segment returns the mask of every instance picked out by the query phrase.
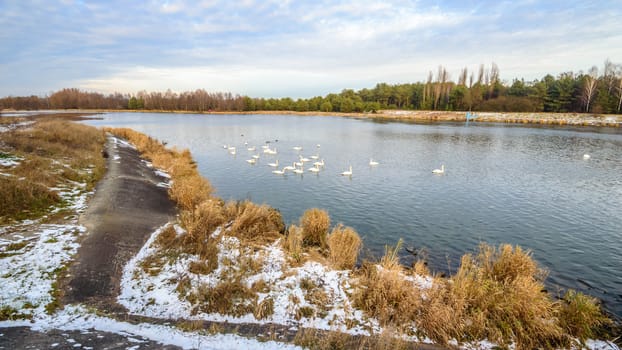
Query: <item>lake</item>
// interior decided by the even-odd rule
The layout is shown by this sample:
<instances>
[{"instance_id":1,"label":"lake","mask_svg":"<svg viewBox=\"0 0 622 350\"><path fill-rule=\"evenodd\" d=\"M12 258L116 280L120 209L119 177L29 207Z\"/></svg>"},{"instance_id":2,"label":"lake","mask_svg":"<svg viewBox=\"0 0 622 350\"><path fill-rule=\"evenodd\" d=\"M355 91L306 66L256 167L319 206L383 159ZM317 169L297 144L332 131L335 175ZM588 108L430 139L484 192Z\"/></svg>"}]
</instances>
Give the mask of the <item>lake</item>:
<instances>
[{"instance_id":1,"label":"lake","mask_svg":"<svg viewBox=\"0 0 622 350\"><path fill-rule=\"evenodd\" d=\"M349 118L271 115L203 115L132 113L108 113L100 120L85 121L89 125L127 127L143 132L177 147L190 149L202 174L209 179L220 197L227 199L249 199L258 203L266 203L280 210L287 224L296 223L306 209L316 207L327 209L334 224L339 223L355 228L364 240L363 257L380 257L386 245L395 245L401 237L407 247L424 248L430 267L436 272L455 272L462 254L476 251L480 241L492 244L510 243L531 250L535 259L550 272L546 284L553 294L566 288L573 288L603 299L605 308L622 317L622 130L613 128L531 127L507 124L420 124ZM276 175L267 164L279 160L279 169L299 159L299 155L309 158L315 154L326 163L319 173ZM266 155L261 147L267 143L278 154ZM414 258L404 251L401 260L408 265ZM256 165L247 163L253 154L260 154ZM445 166L445 173L439 176L431 171ZM352 165L353 176L341 176ZM233 156L225 146L237 148ZM379 165L368 165L372 157ZM247 151L250 146L256 146L256 152Z\"/></svg>"}]
</instances>

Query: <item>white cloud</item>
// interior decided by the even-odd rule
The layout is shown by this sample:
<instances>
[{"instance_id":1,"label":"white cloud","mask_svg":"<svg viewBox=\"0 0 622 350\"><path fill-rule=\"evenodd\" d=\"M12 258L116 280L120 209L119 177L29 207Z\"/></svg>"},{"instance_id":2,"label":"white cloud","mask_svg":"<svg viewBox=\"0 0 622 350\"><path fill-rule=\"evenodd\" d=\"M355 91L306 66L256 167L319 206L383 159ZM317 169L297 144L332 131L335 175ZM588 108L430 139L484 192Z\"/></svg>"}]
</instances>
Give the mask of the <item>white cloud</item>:
<instances>
[{"instance_id":1,"label":"white cloud","mask_svg":"<svg viewBox=\"0 0 622 350\"><path fill-rule=\"evenodd\" d=\"M204 88L260 96L311 96L348 88L369 87L378 82L410 82L424 80L428 71L443 65L455 76L462 67L476 69L479 64L498 63L503 79L510 80L515 77L535 78L570 70L584 70L608 57L617 63L622 55L622 22L611 20L620 16L620 10L612 6L581 3L565 5L525 1L472 6L463 2L445 2L432 7L420 1L339 1L295 2L246 0L242 3L211 0L197 2L153 0L146 5L119 4L105 5L62 5L55 3L53 8L44 10L27 2L9 3L0 12L2 46L0 50L4 68L11 67L9 73L0 76L0 95L13 93L13 89L36 81L32 91L38 91L42 86L63 87L79 82L81 87L107 91L125 91Z\"/></svg>"}]
</instances>

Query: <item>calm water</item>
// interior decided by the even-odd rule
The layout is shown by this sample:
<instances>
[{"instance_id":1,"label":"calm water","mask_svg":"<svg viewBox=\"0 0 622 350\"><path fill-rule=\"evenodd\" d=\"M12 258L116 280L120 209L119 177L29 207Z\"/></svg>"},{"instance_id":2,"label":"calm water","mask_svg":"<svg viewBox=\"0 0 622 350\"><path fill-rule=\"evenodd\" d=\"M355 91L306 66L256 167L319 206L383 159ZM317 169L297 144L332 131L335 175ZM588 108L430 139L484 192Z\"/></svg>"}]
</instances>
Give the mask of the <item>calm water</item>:
<instances>
[{"instance_id":1,"label":"calm water","mask_svg":"<svg viewBox=\"0 0 622 350\"><path fill-rule=\"evenodd\" d=\"M518 244L533 251L536 260L551 271L547 282L552 292L559 288L575 288L603 299L607 308L622 316L622 132L614 129L532 128L506 125L410 124L341 118L257 115L226 116L112 113L104 116L104 120L86 122L91 125L130 127L182 148L189 148L197 161L201 173L206 176L223 199L249 199L279 208L287 223L295 223L306 209L316 207L327 209L333 222L354 227L364 239L366 255L381 256L387 243L393 245L402 237L406 246L425 248L431 267L437 271L455 271L462 254L475 251L480 242ZM318 174L307 172L303 175L276 176L266 164L278 159L281 167L292 163L299 156L293 146L303 146L301 154L307 157L317 154L325 160L325 168ZM261 157L256 165L246 163L253 153L245 148L255 145ZM267 141L279 151L276 156L265 155L260 147ZM354 168L352 177L339 176L350 165ZM237 146L237 155L231 155L222 145ZM431 173L445 164L446 172L442 177ZM370 157L381 163L375 167L369 167ZM583 160L584 153L590 153L591 159ZM407 253L403 261L409 263Z\"/></svg>"}]
</instances>

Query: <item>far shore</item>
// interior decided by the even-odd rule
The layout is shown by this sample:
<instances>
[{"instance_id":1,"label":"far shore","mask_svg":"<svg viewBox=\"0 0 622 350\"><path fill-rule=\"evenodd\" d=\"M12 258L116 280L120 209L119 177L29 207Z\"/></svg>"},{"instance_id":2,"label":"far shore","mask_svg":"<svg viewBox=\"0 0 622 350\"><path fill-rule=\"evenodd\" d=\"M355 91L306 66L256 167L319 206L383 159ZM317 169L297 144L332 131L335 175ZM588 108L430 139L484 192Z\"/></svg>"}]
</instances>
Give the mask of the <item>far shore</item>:
<instances>
[{"instance_id":1,"label":"far shore","mask_svg":"<svg viewBox=\"0 0 622 350\"><path fill-rule=\"evenodd\" d=\"M315 111L304 112L290 111L203 111L163 110L131 110L121 109L117 110L103 109L94 109L90 110L80 109L68 109L66 110L46 110L32 111L10 110L0 110L0 114L27 113L41 112L74 113L94 113L117 112L150 113L202 114L209 115L250 115L254 114L275 115L314 116L331 116L378 119L390 121L429 122L467 122L467 112L449 111L396 110L381 110L375 113L370 112L360 113L323 112ZM622 114L569 113L523 112L470 112L471 116L468 121L475 123L502 123L525 124L584 126L622 127Z\"/></svg>"}]
</instances>

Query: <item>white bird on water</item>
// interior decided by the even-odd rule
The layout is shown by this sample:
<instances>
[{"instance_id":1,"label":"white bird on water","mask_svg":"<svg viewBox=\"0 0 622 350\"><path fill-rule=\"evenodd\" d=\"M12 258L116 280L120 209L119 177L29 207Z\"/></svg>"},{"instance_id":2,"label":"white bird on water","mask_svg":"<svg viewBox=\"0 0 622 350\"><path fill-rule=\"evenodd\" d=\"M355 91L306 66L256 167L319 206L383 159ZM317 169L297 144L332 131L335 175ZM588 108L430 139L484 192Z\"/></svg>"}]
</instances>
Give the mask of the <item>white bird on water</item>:
<instances>
[{"instance_id":1,"label":"white bird on water","mask_svg":"<svg viewBox=\"0 0 622 350\"><path fill-rule=\"evenodd\" d=\"M320 170L318 165L315 165L307 170L310 172L318 173Z\"/></svg>"},{"instance_id":2,"label":"white bird on water","mask_svg":"<svg viewBox=\"0 0 622 350\"><path fill-rule=\"evenodd\" d=\"M247 150L253 152L256 150L256 147L254 146L250 147L248 147Z\"/></svg>"},{"instance_id":3,"label":"white bird on water","mask_svg":"<svg viewBox=\"0 0 622 350\"><path fill-rule=\"evenodd\" d=\"M591 158L592 157L588 154L584 154L583 157L584 160L587 160Z\"/></svg>"},{"instance_id":4,"label":"white bird on water","mask_svg":"<svg viewBox=\"0 0 622 350\"><path fill-rule=\"evenodd\" d=\"M257 159L261 158L260 157L259 154L254 154L256 155L252 155L252 158Z\"/></svg>"},{"instance_id":5,"label":"white bird on water","mask_svg":"<svg viewBox=\"0 0 622 350\"><path fill-rule=\"evenodd\" d=\"M250 164L255 164L257 160L258 159L252 158L245 161L248 162Z\"/></svg>"},{"instance_id":6,"label":"white bird on water","mask_svg":"<svg viewBox=\"0 0 622 350\"><path fill-rule=\"evenodd\" d=\"M349 170L343 172L339 175L346 176L352 176L353 172L352 171L352 166L349 166Z\"/></svg>"},{"instance_id":7,"label":"white bird on water","mask_svg":"<svg viewBox=\"0 0 622 350\"><path fill-rule=\"evenodd\" d=\"M441 169L434 169L432 172L435 174L444 174L445 170L444 165L443 166L442 164Z\"/></svg>"},{"instance_id":8,"label":"white bird on water","mask_svg":"<svg viewBox=\"0 0 622 350\"><path fill-rule=\"evenodd\" d=\"M304 169L302 167L300 168L296 168L292 171L297 174L302 174L304 173Z\"/></svg>"},{"instance_id":9,"label":"white bird on water","mask_svg":"<svg viewBox=\"0 0 622 350\"><path fill-rule=\"evenodd\" d=\"M273 163L268 163L268 166L272 167L276 167L275 168L279 166L279 164L278 159Z\"/></svg>"},{"instance_id":10,"label":"white bird on water","mask_svg":"<svg viewBox=\"0 0 622 350\"><path fill-rule=\"evenodd\" d=\"M369 165L371 166L375 166L379 164L376 160L375 162L374 160L370 158Z\"/></svg>"},{"instance_id":11,"label":"white bird on water","mask_svg":"<svg viewBox=\"0 0 622 350\"><path fill-rule=\"evenodd\" d=\"M325 166L324 159L321 159L321 161L314 162L313 165L318 167L323 166L321 167Z\"/></svg>"},{"instance_id":12,"label":"white bird on water","mask_svg":"<svg viewBox=\"0 0 622 350\"><path fill-rule=\"evenodd\" d=\"M273 170L272 173L279 175L284 175L286 171L285 169L281 170L276 169L278 170Z\"/></svg>"}]
</instances>

